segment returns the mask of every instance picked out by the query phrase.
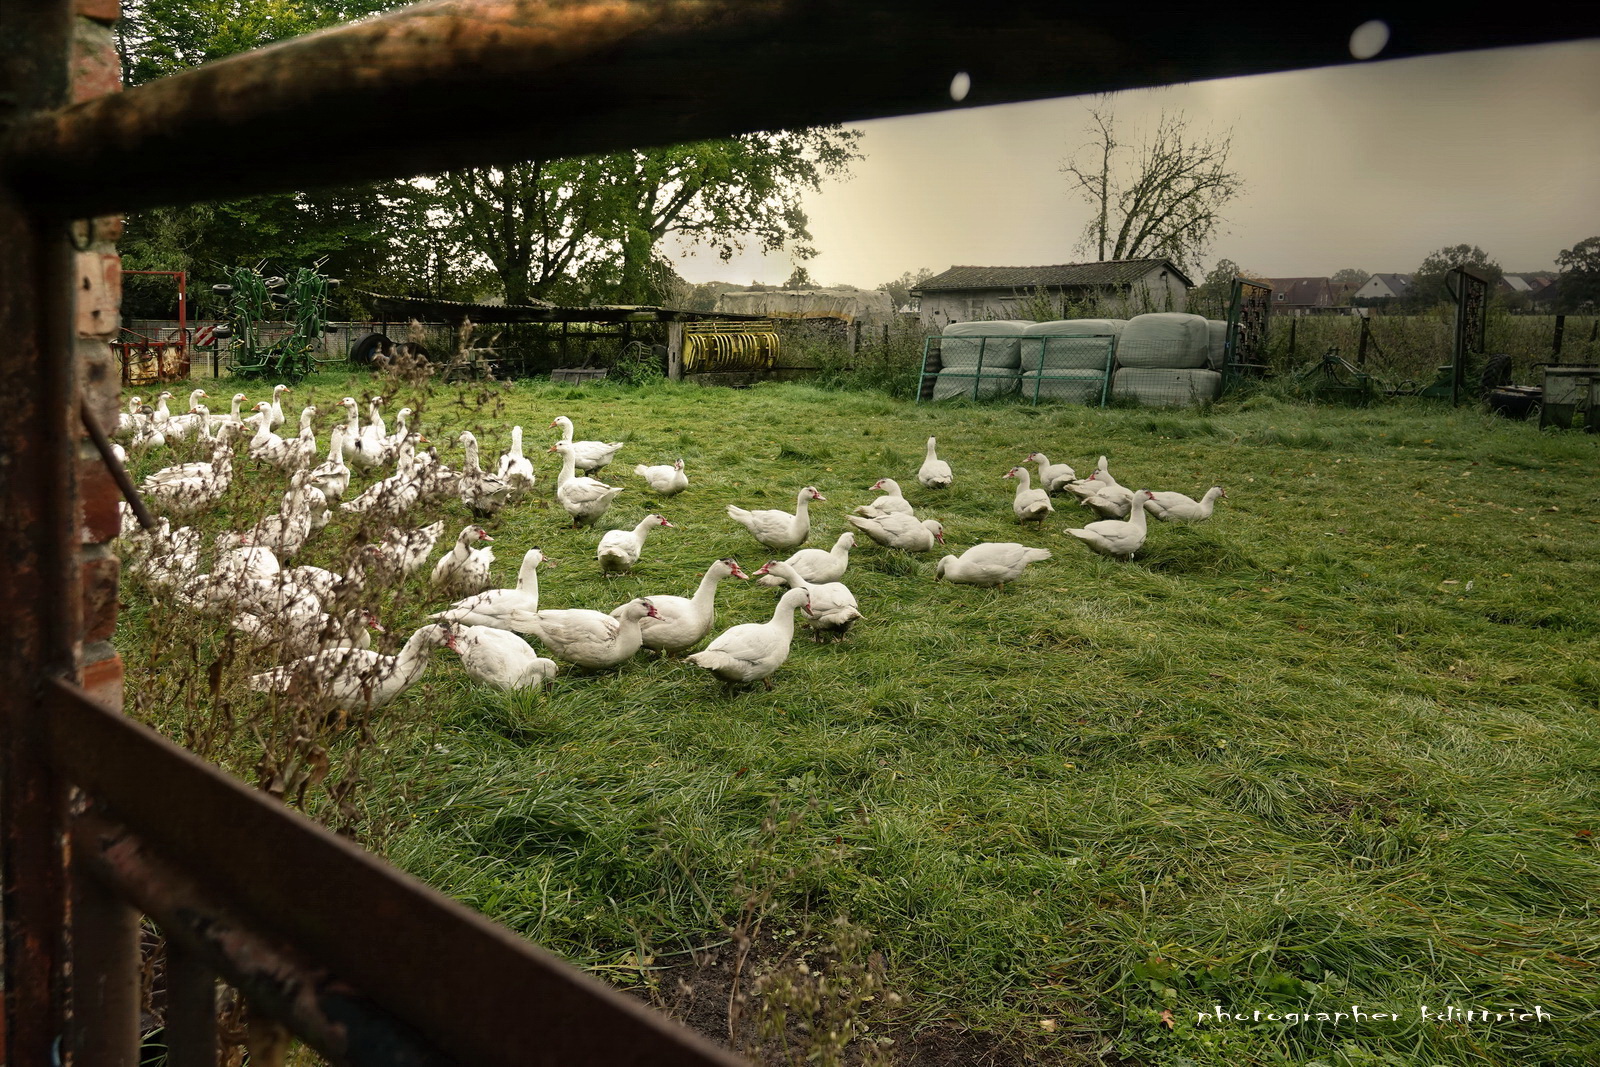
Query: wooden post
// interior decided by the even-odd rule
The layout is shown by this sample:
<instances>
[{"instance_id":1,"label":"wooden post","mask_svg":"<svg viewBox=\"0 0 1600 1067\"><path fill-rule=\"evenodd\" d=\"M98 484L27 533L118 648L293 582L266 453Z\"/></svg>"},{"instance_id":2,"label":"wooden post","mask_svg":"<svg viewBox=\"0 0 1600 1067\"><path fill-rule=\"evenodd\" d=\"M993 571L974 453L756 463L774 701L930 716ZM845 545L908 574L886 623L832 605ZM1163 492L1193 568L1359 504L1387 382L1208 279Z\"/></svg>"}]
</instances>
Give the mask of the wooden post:
<instances>
[{"instance_id":1,"label":"wooden post","mask_svg":"<svg viewBox=\"0 0 1600 1067\"><path fill-rule=\"evenodd\" d=\"M852 322L849 334L849 350L852 355L856 354L859 350L861 334L861 322L859 320Z\"/></svg>"},{"instance_id":2,"label":"wooden post","mask_svg":"<svg viewBox=\"0 0 1600 1067\"><path fill-rule=\"evenodd\" d=\"M1360 329L1356 364L1359 368L1365 366L1369 335L1368 320L1364 317L1360 317Z\"/></svg>"},{"instance_id":3,"label":"wooden post","mask_svg":"<svg viewBox=\"0 0 1600 1067\"><path fill-rule=\"evenodd\" d=\"M668 323L667 338L667 377L673 381L681 381L683 376L683 347L684 325L682 321L675 320Z\"/></svg>"},{"instance_id":4,"label":"wooden post","mask_svg":"<svg viewBox=\"0 0 1600 1067\"><path fill-rule=\"evenodd\" d=\"M1552 362L1559 362L1563 341L1565 322L1565 314L1558 314L1555 318L1555 325L1552 352Z\"/></svg>"},{"instance_id":5,"label":"wooden post","mask_svg":"<svg viewBox=\"0 0 1600 1067\"><path fill-rule=\"evenodd\" d=\"M1291 314L1290 338L1288 347L1290 357L1293 358L1296 353L1298 316Z\"/></svg>"}]
</instances>

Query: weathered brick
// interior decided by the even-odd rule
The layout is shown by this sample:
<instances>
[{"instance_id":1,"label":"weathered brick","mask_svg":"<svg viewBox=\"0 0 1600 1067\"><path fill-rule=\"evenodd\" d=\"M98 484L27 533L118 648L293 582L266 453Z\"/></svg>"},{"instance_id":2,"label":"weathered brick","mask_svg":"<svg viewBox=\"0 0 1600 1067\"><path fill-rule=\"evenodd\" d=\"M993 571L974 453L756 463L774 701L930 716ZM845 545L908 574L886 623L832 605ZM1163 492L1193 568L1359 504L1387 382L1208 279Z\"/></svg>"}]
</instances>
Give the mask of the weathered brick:
<instances>
[{"instance_id":1,"label":"weathered brick","mask_svg":"<svg viewBox=\"0 0 1600 1067\"><path fill-rule=\"evenodd\" d=\"M120 323L120 306L121 288L120 255L106 252L80 252L76 254L77 284L75 296L77 332L80 338L109 340L117 333Z\"/></svg>"},{"instance_id":2,"label":"weathered brick","mask_svg":"<svg viewBox=\"0 0 1600 1067\"><path fill-rule=\"evenodd\" d=\"M121 85L121 64L115 45L115 36L109 27L88 19L77 19L74 29L71 68L71 89L73 102L82 102L120 91Z\"/></svg>"},{"instance_id":3,"label":"weathered brick","mask_svg":"<svg viewBox=\"0 0 1600 1067\"><path fill-rule=\"evenodd\" d=\"M120 240L124 232L125 220L122 215L100 216L93 220L93 228L92 235L95 242L113 245Z\"/></svg>"},{"instance_id":4,"label":"weathered brick","mask_svg":"<svg viewBox=\"0 0 1600 1067\"><path fill-rule=\"evenodd\" d=\"M101 556L85 560L79 568L82 587L83 641L88 642L107 640L114 631L117 619L120 561L114 556Z\"/></svg>"},{"instance_id":5,"label":"weathered brick","mask_svg":"<svg viewBox=\"0 0 1600 1067\"><path fill-rule=\"evenodd\" d=\"M81 669L82 687L91 697L119 711L123 709L123 664L119 656L112 651L109 645L102 644L85 649L86 655L93 656L99 652L109 653L86 664Z\"/></svg>"},{"instance_id":6,"label":"weathered brick","mask_svg":"<svg viewBox=\"0 0 1600 1067\"><path fill-rule=\"evenodd\" d=\"M79 473L83 520L81 538L85 544L97 544L112 541L120 532L120 519L118 505L122 498L120 491L100 457L96 452L93 457L81 460Z\"/></svg>"},{"instance_id":7,"label":"weathered brick","mask_svg":"<svg viewBox=\"0 0 1600 1067\"><path fill-rule=\"evenodd\" d=\"M119 358L107 342L98 340L79 340L76 347L80 376L80 386L94 416L108 434L114 433L119 412L121 381L121 367Z\"/></svg>"}]
</instances>

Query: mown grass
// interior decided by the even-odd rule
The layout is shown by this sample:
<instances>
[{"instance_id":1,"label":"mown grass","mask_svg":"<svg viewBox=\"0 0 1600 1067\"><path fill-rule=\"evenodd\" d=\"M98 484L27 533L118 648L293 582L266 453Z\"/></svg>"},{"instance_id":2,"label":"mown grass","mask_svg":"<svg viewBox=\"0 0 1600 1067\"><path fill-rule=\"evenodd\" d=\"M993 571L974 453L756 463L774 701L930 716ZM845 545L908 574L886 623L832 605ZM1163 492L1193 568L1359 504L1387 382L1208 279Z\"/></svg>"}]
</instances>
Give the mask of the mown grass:
<instances>
[{"instance_id":1,"label":"mown grass","mask_svg":"<svg viewBox=\"0 0 1600 1067\"><path fill-rule=\"evenodd\" d=\"M895 476L917 507L944 522L954 552L983 540L1021 540L1056 552L1003 593L933 582L933 562L861 543L846 576L866 618L837 646L798 641L773 690L729 695L692 664L638 658L611 674L563 673L549 694L487 692L471 685L446 653L388 715L364 766L364 832L395 861L457 898L613 981L644 990L759 910L767 935L795 938L844 914L869 931L905 1004L872 1024L900 1042L930 1028L975 1032L1016 1062L1190 1064L1587 1064L1600 1060L1594 973L1600 950L1596 766L1600 764L1600 451L1595 440L1428 405L1349 410L1284 404L1266 396L1200 413L925 404L790 385L739 391L532 384L428 398L422 425L452 463L454 430L469 425L495 454L519 421L537 442L556 413L572 416L580 436L628 442L608 477L629 488L595 531L570 531L549 500L555 469L539 455L539 498L492 520L504 583L535 544L563 565L542 573L543 605L610 608L638 594L689 593L710 560L730 553L751 570L769 556L722 513L726 505L791 508L798 487L814 483L830 500L814 506L812 545L829 545L876 477ZM1094 517L1067 505L1039 531L1016 526L1004 472L1034 448L1087 469L1104 452L1124 484L1230 494L1206 525L1152 528L1146 551L1130 565L1094 557L1060 531ZM165 618L133 587L122 643L137 711L180 737L261 714L236 684L248 667L225 663L215 696L195 695L218 638L196 630L175 654ZM630 467L683 457L691 486L658 508L681 528L653 533L633 575L605 579L593 559L599 535L659 507ZM1399 1022L1199 1022L1217 1004L1235 1011L1394 1011ZM1420 1020L1420 1006L1489 1010L1540 1005L1553 1021L1462 1024ZM772 591L729 581L719 597L719 627L770 616ZM441 604L416 580L381 604L399 638ZM923 491L913 476L930 433L957 473L950 492ZM213 754L249 775L255 743L234 725ZM303 386L323 407L372 383L329 377ZM336 525L306 558L315 563L364 538ZM187 655L192 670L151 670ZM451 532L470 519L452 505Z\"/></svg>"}]
</instances>

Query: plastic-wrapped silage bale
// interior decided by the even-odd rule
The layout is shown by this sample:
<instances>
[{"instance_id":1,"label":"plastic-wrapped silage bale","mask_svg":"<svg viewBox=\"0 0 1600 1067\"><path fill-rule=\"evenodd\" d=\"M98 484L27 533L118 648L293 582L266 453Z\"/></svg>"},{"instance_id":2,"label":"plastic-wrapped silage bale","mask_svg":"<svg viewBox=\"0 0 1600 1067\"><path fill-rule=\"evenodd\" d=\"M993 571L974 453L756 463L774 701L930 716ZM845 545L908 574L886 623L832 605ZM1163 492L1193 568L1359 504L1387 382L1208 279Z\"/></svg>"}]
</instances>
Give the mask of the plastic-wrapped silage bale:
<instances>
[{"instance_id":1,"label":"plastic-wrapped silage bale","mask_svg":"<svg viewBox=\"0 0 1600 1067\"><path fill-rule=\"evenodd\" d=\"M1022 373L1019 378L1019 392L1024 401L1040 400L1061 401L1092 405L1101 405L1105 392L1106 375L1102 372L1082 371L1043 371L1045 372Z\"/></svg>"},{"instance_id":2,"label":"plastic-wrapped silage bale","mask_svg":"<svg viewBox=\"0 0 1600 1067\"><path fill-rule=\"evenodd\" d=\"M1194 406L1221 395L1222 373L1205 369L1174 369L1124 368L1118 370L1113 378L1111 395L1116 399L1132 399L1145 406Z\"/></svg>"},{"instance_id":3,"label":"plastic-wrapped silage bale","mask_svg":"<svg viewBox=\"0 0 1600 1067\"><path fill-rule=\"evenodd\" d=\"M1016 392L1020 353L1019 343L1025 329L1032 322L1013 320L950 322L942 331L940 343L940 372L934 384L933 400L941 400L964 396L984 399Z\"/></svg>"},{"instance_id":4,"label":"plastic-wrapped silage bale","mask_svg":"<svg viewBox=\"0 0 1600 1067\"><path fill-rule=\"evenodd\" d=\"M1211 345L1211 331L1207 320L1203 316L1181 313L1163 312L1140 315L1128 321L1117 342L1117 363L1119 367L1145 369L1194 369L1206 366Z\"/></svg>"},{"instance_id":5,"label":"plastic-wrapped silage bale","mask_svg":"<svg viewBox=\"0 0 1600 1067\"><path fill-rule=\"evenodd\" d=\"M1223 370L1225 363L1228 326L1227 321L1207 320L1210 334L1210 346L1206 365L1212 370Z\"/></svg>"},{"instance_id":6,"label":"plastic-wrapped silage bale","mask_svg":"<svg viewBox=\"0 0 1600 1067\"><path fill-rule=\"evenodd\" d=\"M1124 323L1116 320L1102 319L1074 319L1031 324L1025 328L1020 345L1020 367L1024 372L1083 371L1104 371L1108 369L1108 351L1114 351L1117 335L1121 333Z\"/></svg>"}]
</instances>

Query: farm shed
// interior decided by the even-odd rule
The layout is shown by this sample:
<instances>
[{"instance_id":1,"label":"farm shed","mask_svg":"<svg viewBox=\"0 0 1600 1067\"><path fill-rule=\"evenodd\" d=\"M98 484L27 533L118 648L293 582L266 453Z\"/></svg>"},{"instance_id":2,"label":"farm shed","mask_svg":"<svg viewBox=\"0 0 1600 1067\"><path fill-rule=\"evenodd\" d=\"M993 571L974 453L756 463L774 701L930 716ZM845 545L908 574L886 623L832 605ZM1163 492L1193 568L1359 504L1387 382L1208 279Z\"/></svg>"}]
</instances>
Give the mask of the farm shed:
<instances>
[{"instance_id":1,"label":"farm shed","mask_svg":"<svg viewBox=\"0 0 1600 1067\"><path fill-rule=\"evenodd\" d=\"M244 990L262 1020L289 1028L336 1062L458 1061L479 1064L733 1064L729 1057L122 716L122 667L107 639L116 624L118 563L105 546L117 530L117 468L87 448L118 407L109 342L118 329L117 211L528 158L543 159L774 128L921 112L947 106L942 71L971 71L974 105L1348 62L1349 17L1333 9L1295 8L1268 22L1244 14L1208 20L1146 18L1032 0L1002 9L879 1L866 13L796 2L542 5L514 0L451 0L390 12L117 92L116 5L98 0L37 0L0 4L0 77L9 101L0 121L0 314L11 386L0 395L0 454L16 460L0 469L0 583L11 606L14 638L0 664L0 870L4 877L3 1050L7 1064L123 1064L138 1060L141 917L187 938L167 965L171 1062L214 1063L216 977ZM1576 7L1556 26L1499 10L1459 23L1420 8L1392 13L1398 31L1386 57L1600 35L1600 12ZM310 123L364 133L336 152L260 152L262 143L298 144ZM217 159L250 159L220 186L217 168L172 166L173 156L201 143ZM527 122L528 100L545 101L540 123ZM711 26L720 63L704 63Z\"/></svg>"},{"instance_id":2,"label":"farm shed","mask_svg":"<svg viewBox=\"0 0 1600 1067\"><path fill-rule=\"evenodd\" d=\"M1168 259L1138 259L1029 267L954 266L911 290L913 296L920 297L920 314L924 329L942 329L948 323L992 319L1026 319L1043 300L1059 313L1065 305L1092 307L1096 315L1122 318L1145 311L1183 311L1192 281Z\"/></svg>"}]
</instances>

